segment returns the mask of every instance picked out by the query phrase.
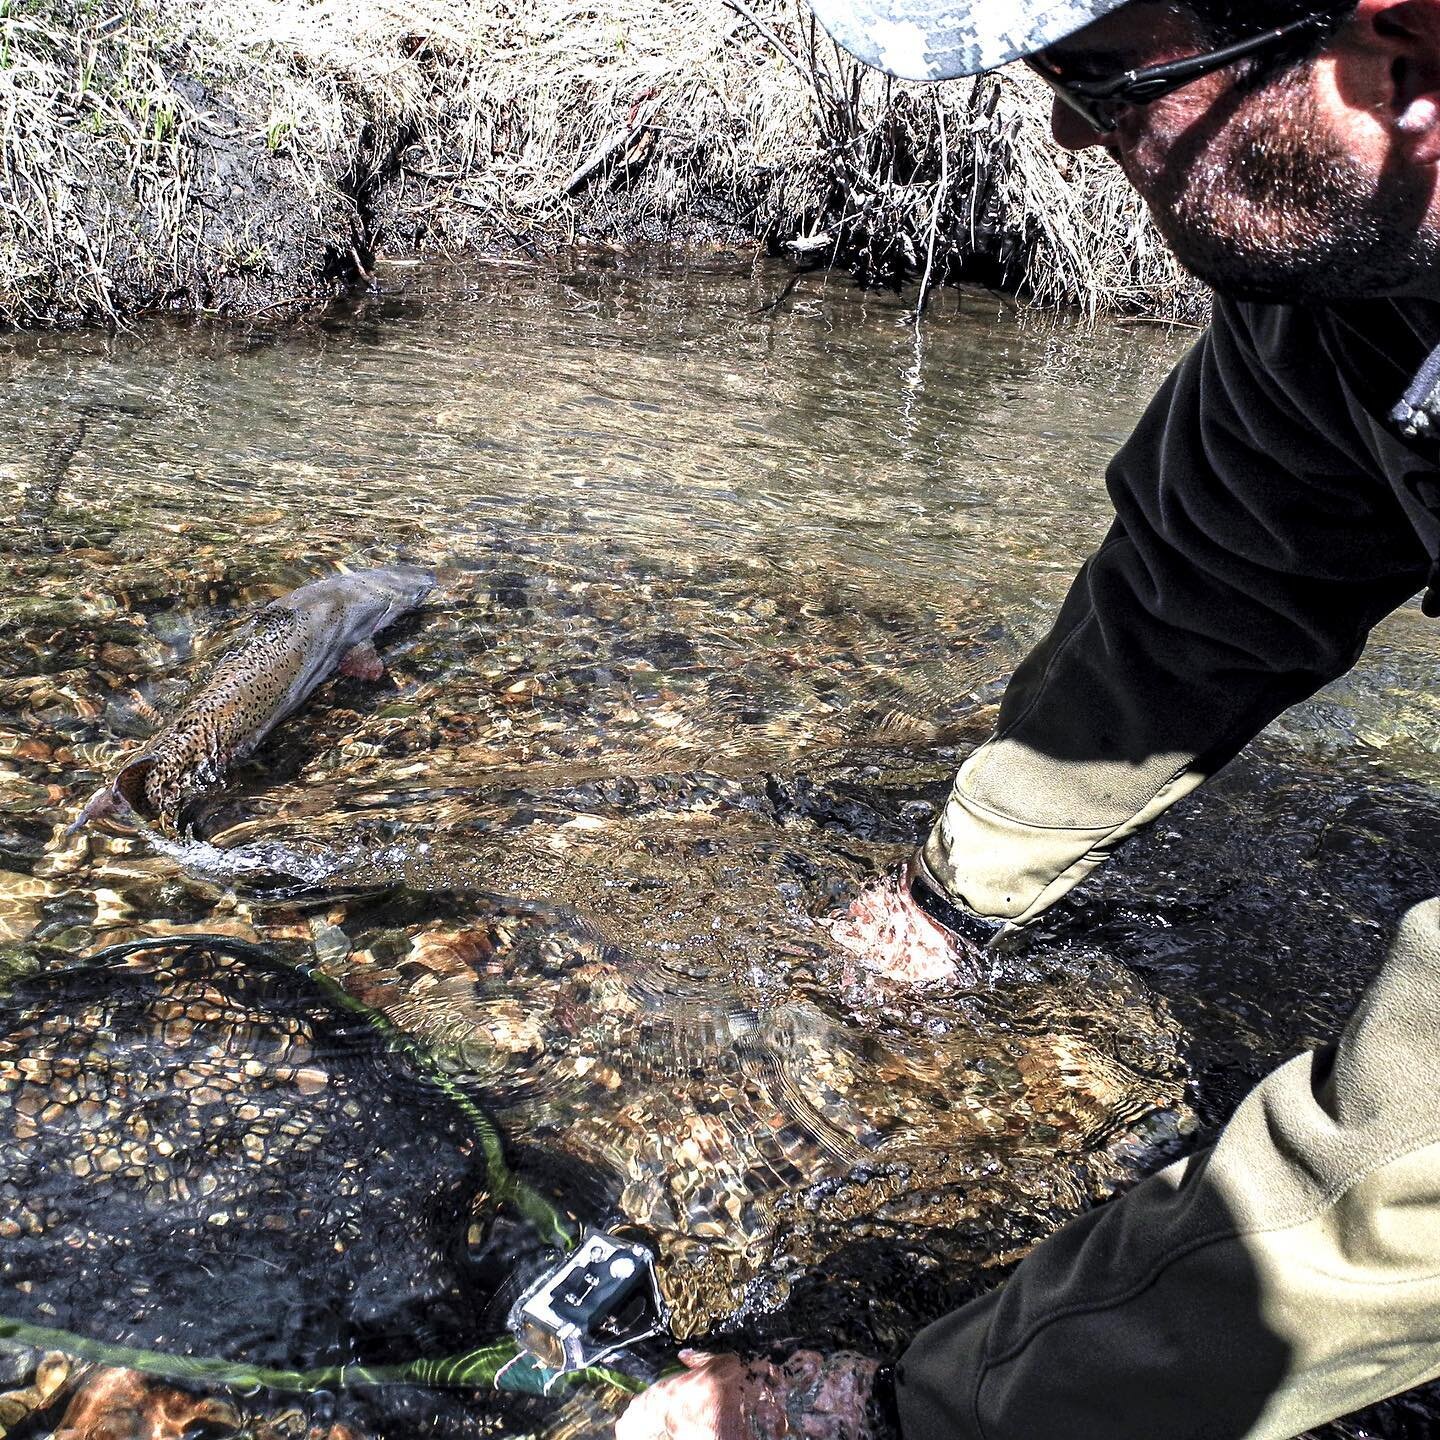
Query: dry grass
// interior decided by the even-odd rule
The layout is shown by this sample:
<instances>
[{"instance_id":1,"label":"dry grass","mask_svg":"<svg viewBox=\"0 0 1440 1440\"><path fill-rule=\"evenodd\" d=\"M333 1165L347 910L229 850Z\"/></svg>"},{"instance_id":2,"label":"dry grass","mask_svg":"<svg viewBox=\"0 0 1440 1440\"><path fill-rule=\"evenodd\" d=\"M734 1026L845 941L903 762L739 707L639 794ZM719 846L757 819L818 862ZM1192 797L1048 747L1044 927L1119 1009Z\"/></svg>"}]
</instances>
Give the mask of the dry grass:
<instances>
[{"instance_id":1,"label":"dry grass","mask_svg":"<svg viewBox=\"0 0 1440 1440\"><path fill-rule=\"evenodd\" d=\"M842 57L793 0L604 0L205 0L8 0L0 5L0 320L103 318L158 305L245 310L309 297L365 268L373 248L545 247L579 238L752 237L881 281L982 271L1025 288L1041 302L1191 315L1202 300L1157 243L1133 197L1108 165L1081 157L1062 169L1047 136L1047 100L1022 73L932 87L893 85Z\"/></svg>"}]
</instances>

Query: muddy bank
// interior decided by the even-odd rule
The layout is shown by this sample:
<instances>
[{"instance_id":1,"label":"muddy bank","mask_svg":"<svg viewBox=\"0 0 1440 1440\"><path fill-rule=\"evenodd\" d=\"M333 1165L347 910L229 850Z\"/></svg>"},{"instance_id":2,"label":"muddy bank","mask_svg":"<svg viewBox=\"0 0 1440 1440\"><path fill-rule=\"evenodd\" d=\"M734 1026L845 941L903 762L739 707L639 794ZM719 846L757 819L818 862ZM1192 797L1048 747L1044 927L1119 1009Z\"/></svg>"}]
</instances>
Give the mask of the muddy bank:
<instances>
[{"instance_id":1,"label":"muddy bank","mask_svg":"<svg viewBox=\"0 0 1440 1440\"><path fill-rule=\"evenodd\" d=\"M1023 74L925 87L891 84L852 65L793 4L685 0L661 8L621 2L590 14L538 0L516 6L435 0L388 9L364 0L298 9L267 0L225 0L200 8L165 0L132 0L111 12L74 0L18 0L0 19L8 116L0 149L0 323L72 324L164 310L252 314L297 308L368 280L377 260L446 252L524 261L564 246L654 244L780 251L802 266L836 265L873 284L969 278L1026 292L1045 302L1193 317L1204 305L1197 287L1180 276L1109 162L1057 155L1047 138L1048 98Z\"/></svg>"}]
</instances>

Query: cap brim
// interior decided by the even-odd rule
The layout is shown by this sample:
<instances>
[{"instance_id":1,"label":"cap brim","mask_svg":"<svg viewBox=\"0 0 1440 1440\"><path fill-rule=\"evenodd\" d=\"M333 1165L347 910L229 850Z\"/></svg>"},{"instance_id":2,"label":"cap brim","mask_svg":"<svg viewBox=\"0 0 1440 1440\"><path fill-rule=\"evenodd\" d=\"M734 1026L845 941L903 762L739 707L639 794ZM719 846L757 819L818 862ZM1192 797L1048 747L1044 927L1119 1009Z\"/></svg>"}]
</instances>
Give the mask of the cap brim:
<instances>
[{"instance_id":1,"label":"cap brim","mask_svg":"<svg viewBox=\"0 0 1440 1440\"><path fill-rule=\"evenodd\" d=\"M1128 0L952 0L810 0L812 11L837 43L862 62L903 79L940 80L987 71L1047 48L1115 10Z\"/></svg>"}]
</instances>

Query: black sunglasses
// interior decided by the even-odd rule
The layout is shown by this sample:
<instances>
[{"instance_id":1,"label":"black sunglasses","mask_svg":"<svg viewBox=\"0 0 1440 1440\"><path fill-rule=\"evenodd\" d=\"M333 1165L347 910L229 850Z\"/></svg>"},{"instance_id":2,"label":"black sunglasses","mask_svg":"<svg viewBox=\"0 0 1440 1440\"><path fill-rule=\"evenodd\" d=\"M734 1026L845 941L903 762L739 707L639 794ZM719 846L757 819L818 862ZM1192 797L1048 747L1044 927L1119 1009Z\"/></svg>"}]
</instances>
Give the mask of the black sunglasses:
<instances>
[{"instance_id":1,"label":"black sunglasses","mask_svg":"<svg viewBox=\"0 0 1440 1440\"><path fill-rule=\"evenodd\" d=\"M1356 0L1342 2L1211 52L1128 71L1114 77L1099 79L1070 78L1044 51L1029 57L1024 62L1047 82L1059 99L1096 131L1109 134L1117 128L1119 115L1126 107L1147 105L1194 81L1246 58L1260 57L1279 52L1303 38L1310 44L1329 39L1355 7Z\"/></svg>"}]
</instances>

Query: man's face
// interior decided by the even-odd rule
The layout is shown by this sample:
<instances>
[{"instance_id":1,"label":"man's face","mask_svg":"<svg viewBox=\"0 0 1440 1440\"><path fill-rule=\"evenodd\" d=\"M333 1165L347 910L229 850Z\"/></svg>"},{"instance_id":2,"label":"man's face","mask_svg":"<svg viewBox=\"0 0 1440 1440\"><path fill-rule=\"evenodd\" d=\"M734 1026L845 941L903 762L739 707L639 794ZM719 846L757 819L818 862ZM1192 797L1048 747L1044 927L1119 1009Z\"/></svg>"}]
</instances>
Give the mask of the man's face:
<instances>
[{"instance_id":1,"label":"man's face","mask_svg":"<svg viewBox=\"0 0 1440 1440\"><path fill-rule=\"evenodd\" d=\"M1393 149L1384 145L1373 115L1357 112L1336 77L1342 63L1327 51L1323 56L1289 66L1248 84L1244 63L1206 77L1153 104L1124 110L1115 133L1101 136L1057 101L1053 122L1057 140L1069 149L1104 144L1149 207L1159 228L1185 267L1216 289L1236 297L1301 302L1412 292L1434 293L1440 248L1429 220L1433 175L1398 162ZM1216 48L1181 5L1136 0L1052 50L1069 70L1108 75Z\"/></svg>"}]
</instances>

